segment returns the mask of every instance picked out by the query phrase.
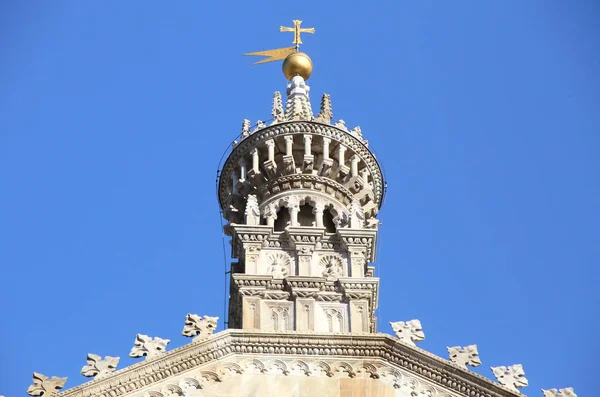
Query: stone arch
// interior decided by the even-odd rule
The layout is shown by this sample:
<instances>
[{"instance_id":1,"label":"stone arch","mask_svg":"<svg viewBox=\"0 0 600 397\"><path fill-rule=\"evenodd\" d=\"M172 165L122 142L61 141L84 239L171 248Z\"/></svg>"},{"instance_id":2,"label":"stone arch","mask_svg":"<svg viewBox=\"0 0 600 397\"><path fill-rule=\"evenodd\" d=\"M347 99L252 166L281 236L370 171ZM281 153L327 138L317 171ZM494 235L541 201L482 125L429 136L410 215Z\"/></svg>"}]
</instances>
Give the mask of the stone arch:
<instances>
[{"instance_id":1,"label":"stone arch","mask_svg":"<svg viewBox=\"0 0 600 397\"><path fill-rule=\"evenodd\" d=\"M314 215L309 218L314 218L316 226L325 227L328 232L335 232L335 224L338 220L349 219L349 209L339 201L332 197L322 192L311 190L295 190L292 192L284 192L274 196L260 204L260 210L262 215L267 221L267 225L274 226L275 231L283 231L289 225L296 226L300 226L298 215L302 206L310 206Z\"/></svg>"}]
</instances>

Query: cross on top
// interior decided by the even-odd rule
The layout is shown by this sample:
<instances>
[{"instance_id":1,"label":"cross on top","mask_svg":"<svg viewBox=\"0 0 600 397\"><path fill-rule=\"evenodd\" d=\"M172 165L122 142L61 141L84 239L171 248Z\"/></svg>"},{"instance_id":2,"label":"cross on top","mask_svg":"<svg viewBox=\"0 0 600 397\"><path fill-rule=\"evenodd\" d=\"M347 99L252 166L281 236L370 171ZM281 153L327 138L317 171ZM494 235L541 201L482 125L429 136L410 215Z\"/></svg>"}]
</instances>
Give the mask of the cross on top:
<instances>
[{"instance_id":1,"label":"cross on top","mask_svg":"<svg viewBox=\"0 0 600 397\"><path fill-rule=\"evenodd\" d=\"M294 26L295 27L288 27L280 26L280 32L292 32L294 33L294 37L293 44L296 44L297 48L302 43L300 34L303 33L309 33L314 34L316 29L312 28L302 28L300 27L302 22L301 20L293 20Z\"/></svg>"}]
</instances>

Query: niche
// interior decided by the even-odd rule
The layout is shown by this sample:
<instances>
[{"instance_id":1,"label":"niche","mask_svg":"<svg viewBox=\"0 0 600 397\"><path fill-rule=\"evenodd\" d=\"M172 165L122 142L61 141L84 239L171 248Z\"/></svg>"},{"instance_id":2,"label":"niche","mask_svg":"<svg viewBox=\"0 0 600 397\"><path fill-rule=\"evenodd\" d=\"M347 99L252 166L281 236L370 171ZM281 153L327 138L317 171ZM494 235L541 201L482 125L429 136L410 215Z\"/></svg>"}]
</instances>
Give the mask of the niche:
<instances>
[{"instance_id":1,"label":"niche","mask_svg":"<svg viewBox=\"0 0 600 397\"><path fill-rule=\"evenodd\" d=\"M329 208L324 211L323 220L323 225L325 228L327 233L336 233L336 227L334 222L333 221L333 216L331 213L331 209Z\"/></svg>"},{"instance_id":2,"label":"niche","mask_svg":"<svg viewBox=\"0 0 600 397\"><path fill-rule=\"evenodd\" d=\"M281 232L279 231L284 231L285 229L290 223L291 218L290 215L288 208L284 207L281 207L277 213L277 218L275 219L274 226L274 231Z\"/></svg>"},{"instance_id":3,"label":"niche","mask_svg":"<svg viewBox=\"0 0 600 397\"><path fill-rule=\"evenodd\" d=\"M298 216L298 224L301 226L314 226L315 224L315 216L313 213L313 208L310 204L305 204L300 206L300 210Z\"/></svg>"}]
</instances>

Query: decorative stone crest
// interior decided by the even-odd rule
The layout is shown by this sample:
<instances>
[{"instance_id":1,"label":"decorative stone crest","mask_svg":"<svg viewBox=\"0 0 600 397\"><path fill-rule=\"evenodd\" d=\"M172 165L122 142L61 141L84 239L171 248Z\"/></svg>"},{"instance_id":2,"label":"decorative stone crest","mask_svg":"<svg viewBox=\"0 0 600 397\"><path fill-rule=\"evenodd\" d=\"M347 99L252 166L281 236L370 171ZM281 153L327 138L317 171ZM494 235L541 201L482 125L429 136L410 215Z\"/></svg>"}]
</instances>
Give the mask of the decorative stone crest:
<instances>
[{"instance_id":1,"label":"decorative stone crest","mask_svg":"<svg viewBox=\"0 0 600 397\"><path fill-rule=\"evenodd\" d=\"M389 322L394 332L399 339L402 342L416 347L415 342L419 342L424 340L425 336L420 322L418 319L414 319L406 322L401 321L395 322Z\"/></svg>"},{"instance_id":2,"label":"decorative stone crest","mask_svg":"<svg viewBox=\"0 0 600 397\"><path fill-rule=\"evenodd\" d=\"M447 347L448 352L450 357L450 361L466 369L468 365L473 367L477 367L481 365L481 361L478 352L477 345L474 344L463 347L457 346L451 347Z\"/></svg>"},{"instance_id":3,"label":"decorative stone crest","mask_svg":"<svg viewBox=\"0 0 600 397\"><path fill-rule=\"evenodd\" d=\"M248 196L245 211L245 223L248 225L260 225L260 211L256 195L249 194Z\"/></svg>"},{"instance_id":4,"label":"decorative stone crest","mask_svg":"<svg viewBox=\"0 0 600 397\"><path fill-rule=\"evenodd\" d=\"M528 381L525 377L525 373L521 364L516 364L508 367L504 366L495 367L491 367L492 372L497 379L500 384L505 386L513 390L518 391L518 388L522 388L528 385Z\"/></svg>"},{"instance_id":5,"label":"decorative stone crest","mask_svg":"<svg viewBox=\"0 0 600 397\"><path fill-rule=\"evenodd\" d=\"M61 378L54 376L50 378L40 373L33 372L33 384L29 386L27 390L27 394L34 396L38 396L53 397L58 395L58 390L64 387L68 377Z\"/></svg>"},{"instance_id":6,"label":"decorative stone crest","mask_svg":"<svg viewBox=\"0 0 600 397\"><path fill-rule=\"evenodd\" d=\"M578 397L575 393L573 388L569 387L570 388L564 388L559 390L555 389L551 389L547 390L542 389L542 390L544 397Z\"/></svg>"},{"instance_id":7,"label":"decorative stone crest","mask_svg":"<svg viewBox=\"0 0 600 397\"><path fill-rule=\"evenodd\" d=\"M194 337L193 342L205 340L212 335L216 328L219 317L213 317L205 316L201 317L196 314L189 314L189 312L186 316L185 323L184 327L182 331L182 335L189 337Z\"/></svg>"},{"instance_id":8,"label":"decorative stone crest","mask_svg":"<svg viewBox=\"0 0 600 397\"><path fill-rule=\"evenodd\" d=\"M115 371L119 361L121 357L117 357L105 356L103 360L100 355L88 353L87 357L87 361L88 365L84 366L81 370L81 374L86 377L94 377L98 379L105 377L111 374Z\"/></svg>"},{"instance_id":9,"label":"decorative stone crest","mask_svg":"<svg viewBox=\"0 0 600 397\"><path fill-rule=\"evenodd\" d=\"M267 260L268 265L267 270L267 274L272 275L274 279L282 279L286 277L290 274L291 262L291 258L287 253L283 252L277 252L268 255Z\"/></svg>"},{"instance_id":10,"label":"decorative stone crest","mask_svg":"<svg viewBox=\"0 0 600 397\"><path fill-rule=\"evenodd\" d=\"M134 346L131 350L129 357L140 357L145 356L148 358L155 357L165 353L167 344L170 343L170 339L164 339L157 337L153 338L149 336L141 334L137 334L135 339Z\"/></svg>"},{"instance_id":11,"label":"decorative stone crest","mask_svg":"<svg viewBox=\"0 0 600 397\"><path fill-rule=\"evenodd\" d=\"M321 275L329 280L336 280L343 276L343 268L345 264L343 259L338 255L322 255L319 260L319 265L323 270Z\"/></svg>"}]
</instances>

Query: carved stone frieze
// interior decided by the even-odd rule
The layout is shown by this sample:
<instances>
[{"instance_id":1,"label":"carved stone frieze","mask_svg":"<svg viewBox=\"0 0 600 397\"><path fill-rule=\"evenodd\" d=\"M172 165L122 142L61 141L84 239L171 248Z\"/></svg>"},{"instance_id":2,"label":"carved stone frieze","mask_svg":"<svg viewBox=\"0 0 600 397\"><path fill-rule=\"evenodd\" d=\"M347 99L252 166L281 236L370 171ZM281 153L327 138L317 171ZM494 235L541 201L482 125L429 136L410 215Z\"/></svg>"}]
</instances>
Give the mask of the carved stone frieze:
<instances>
[{"instance_id":1,"label":"carved stone frieze","mask_svg":"<svg viewBox=\"0 0 600 397\"><path fill-rule=\"evenodd\" d=\"M118 397L137 393L142 390L162 390L163 384L178 384L185 378L197 379L203 388L221 379L216 369L224 359L239 363L242 369L248 367L243 363L262 359L269 356L284 362L289 370L289 375L317 376L339 375L336 363L342 361L349 364L357 376L364 376L392 382L400 388L411 388L420 396L427 396L426 390L432 390L437 397L463 396L482 397L516 397L518 393L502 387L478 374L461 369L430 353L396 343L395 339L383 334L335 334L307 332L291 332L283 333L242 331L230 329L214 335L213 339L183 346L165 354L155 360L143 362L138 365L122 370L108 378L92 381L62 392L60 397ZM305 362L300 355L320 356L316 361ZM263 362L253 366L269 370L270 366Z\"/></svg>"}]
</instances>

